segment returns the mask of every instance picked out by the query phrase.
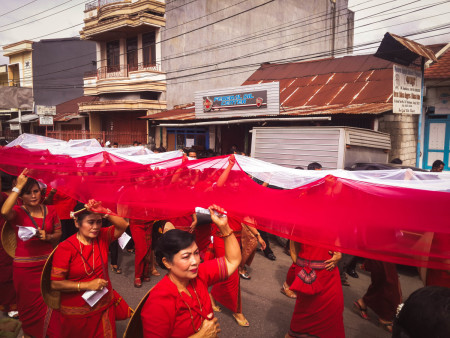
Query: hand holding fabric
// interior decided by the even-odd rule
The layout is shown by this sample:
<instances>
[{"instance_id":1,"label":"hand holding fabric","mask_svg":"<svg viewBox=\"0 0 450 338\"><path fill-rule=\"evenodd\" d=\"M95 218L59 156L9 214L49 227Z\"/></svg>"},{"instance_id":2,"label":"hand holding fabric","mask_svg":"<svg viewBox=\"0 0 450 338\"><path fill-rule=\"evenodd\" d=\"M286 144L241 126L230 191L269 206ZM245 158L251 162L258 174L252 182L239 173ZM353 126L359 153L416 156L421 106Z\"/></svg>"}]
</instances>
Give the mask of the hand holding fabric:
<instances>
[{"instance_id":1,"label":"hand holding fabric","mask_svg":"<svg viewBox=\"0 0 450 338\"><path fill-rule=\"evenodd\" d=\"M28 179L27 173L28 175L28 170L26 167L17 178L16 183L16 187L21 190L25 185Z\"/></svg>"}]
</instances>

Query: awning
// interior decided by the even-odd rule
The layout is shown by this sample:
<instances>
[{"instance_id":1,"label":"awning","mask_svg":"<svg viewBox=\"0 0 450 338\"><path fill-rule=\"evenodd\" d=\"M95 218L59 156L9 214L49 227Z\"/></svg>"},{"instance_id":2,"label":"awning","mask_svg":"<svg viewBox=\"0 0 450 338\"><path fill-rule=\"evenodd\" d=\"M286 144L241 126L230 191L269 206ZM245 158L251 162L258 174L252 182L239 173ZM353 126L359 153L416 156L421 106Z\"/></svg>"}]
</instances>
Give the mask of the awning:
<instances>
[{"instance_id":1,"label":"awning","mask_svg":"<svg viewBox=\"0 0 450 338\"><path fill-rule=\"evenodd\" d=\"M22 115L21 119L21 123L30 123L35 121L38 120L39 116L35 114L25 114L27 115ZM6 121L8 123L19 123L19 117Z\"/></svg>"},{"instance_id":2,"label":"awning","mask_svg":"<svg viewBox=\"0 0 450 338\"><path fill-rule=\"evenodd\" d=\"M434 61L437 61L436 57L432 50L427 47L416 42L391 33L386 33L375 55L377 57L403 65L408 66L416 60L420 56L424 57L426 60L430 59Z\"/></svg>"}]
</instances>

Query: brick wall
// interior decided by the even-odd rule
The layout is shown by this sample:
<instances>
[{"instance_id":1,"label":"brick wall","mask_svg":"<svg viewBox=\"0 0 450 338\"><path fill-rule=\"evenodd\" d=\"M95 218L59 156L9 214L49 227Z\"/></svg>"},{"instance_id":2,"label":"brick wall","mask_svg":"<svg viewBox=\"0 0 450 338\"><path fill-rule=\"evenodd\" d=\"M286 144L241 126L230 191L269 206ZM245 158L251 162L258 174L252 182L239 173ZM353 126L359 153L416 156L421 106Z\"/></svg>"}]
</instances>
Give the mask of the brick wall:
<instances>
[{"instance_id":1,"label":"brick wall","mask_svg":"<svg viewBox=\"0 0 450 338\"><path fill-rule=\"evenodd\" d=\"M418 115L400 114L394 114L386 114L379 118L379 131L391 134L391 140L392 144L389 156L389 161L395 158L400 158L403 162L404 165L408 165L415 166L416 162L417 131L418 129Z\"/></svg>"}]
</instances>

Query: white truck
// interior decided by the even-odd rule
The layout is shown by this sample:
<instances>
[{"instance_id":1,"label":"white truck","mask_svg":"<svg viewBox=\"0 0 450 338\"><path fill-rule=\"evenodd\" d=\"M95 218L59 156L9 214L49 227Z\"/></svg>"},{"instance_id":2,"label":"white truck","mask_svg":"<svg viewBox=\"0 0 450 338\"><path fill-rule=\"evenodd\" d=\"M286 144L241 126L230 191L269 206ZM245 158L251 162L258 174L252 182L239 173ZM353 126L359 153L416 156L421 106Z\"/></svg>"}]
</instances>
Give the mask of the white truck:
<instances>
[{"instance_id":1,"label":"white truck","mask_svg":"<svg viewBox=\"0 0 450 338\"><path fill-rule=\"evenodd\" d=\"M357 162L373 162L386 163L391 145L390 134L360 128L331 126L327 127L295 127L256 127L252 129L251 156L257 159L292 168L300 166L306 169L307 165L312 162L319 162L324 169L344 169Z\"/></svg>"}]
</instances>

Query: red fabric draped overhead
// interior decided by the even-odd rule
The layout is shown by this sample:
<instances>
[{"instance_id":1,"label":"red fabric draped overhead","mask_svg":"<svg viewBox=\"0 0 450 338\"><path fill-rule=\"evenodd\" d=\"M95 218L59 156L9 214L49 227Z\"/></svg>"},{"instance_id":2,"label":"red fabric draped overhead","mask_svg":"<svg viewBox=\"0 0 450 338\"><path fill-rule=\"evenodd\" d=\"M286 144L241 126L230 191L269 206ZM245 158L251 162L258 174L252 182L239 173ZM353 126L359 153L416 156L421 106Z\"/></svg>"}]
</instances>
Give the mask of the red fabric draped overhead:
<instances>
[{"instance_id":1,"label":"red fabric draped overhead","mask_svg":"<svg viewBox=\"0 0 450 338\"><path fill-rule=\"evenodd\" d=\"M0 169L11 174L18 175L26 166L30 171L29 176L37 179L84 203L93 198L102 202L107 207L124 217L148 220L172 218L191 214L196 206L206 207L214 203L223 206L230 216L274 234L305 243L338 250L355 255L398 263L450 270L450 220L447 209L450 204L450 193L387 186L328 176L296 189L282 190L265 187L257 183L235 164L226 179L227 156L193 161L184 161L180 158L149 165L144 165L125 160L105 152L76 158L60 155L53 155L47 151L18 148L0 148Z\"/></svg>"}]
</instances>

